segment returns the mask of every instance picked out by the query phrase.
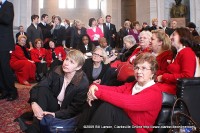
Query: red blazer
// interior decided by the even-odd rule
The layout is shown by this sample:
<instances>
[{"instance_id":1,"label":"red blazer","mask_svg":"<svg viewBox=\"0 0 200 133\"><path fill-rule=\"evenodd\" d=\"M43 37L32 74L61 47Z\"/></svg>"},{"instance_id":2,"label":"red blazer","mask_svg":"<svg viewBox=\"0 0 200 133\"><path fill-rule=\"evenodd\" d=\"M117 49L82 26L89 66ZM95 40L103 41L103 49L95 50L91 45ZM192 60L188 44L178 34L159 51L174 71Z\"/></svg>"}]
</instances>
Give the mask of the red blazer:
<instances>
[{"instance_id":1,"label":"red blazer","mask_svg":"<svg viewBox=\"0 0 200 133\"><path fill-rule=\"evenodd\" d=\"M30 51L31 57L31 59L35 62L41 62L41 58L43 58L43 60L46 60L46 49L45 48L41 48L39 49L35 48Z\"/></svg>"},{"instance_id":2,"label":"red blazer","mask_svg":"<svg viewBox=\"0 0 200 133\"><path fill-rule=\"evenodd\" d=\"M131 82L133 83L125 83L124 85L120 86L111 86L97 85L98 87L98 91L94 92L97 97L97 98L107 102L116 106L123 109L126 112L134 126L153 126L161 108L162 102L162 94L159 88L156 84L149 87L145 89L139 93L134 95L132 95L132 89L136 82ZM153 128L137 128L137 133L145 133L152 132Z\"/></svg>"},{"instance_id":3,"label":"red blazer","mask_svg":"<svg viewBox=\"0 0 200 133\"><path fill-rule=\"evenodd\" d=\"M196 58L195 54L191 48L187 47L178 52L174 60L171 64L169 64L167 68L167 72L162 75L162 83L158 83L158 85L161 89L163 92L167 92L172 94L176 94L176 87L177 79L180 78L194 77L196 65Z\"/></svg>"},{"instance_id":4,"label":"red blazer","mask_svg":"<svg viewBox=\"0 0 200 133\"><path fill-rule=\"evenodd\" d=\"M15 44L15 49L16 50L12 51L11 55L10 64L11 64L19 60L28 60L25 56L23 51L20 46L16 45Z\"/></svg>"},{"instance_id":5,"label":"red blazer","mask_svg":"<svg viewBox=\"0 0 200 133\"><path fill-rule=\"evenodd\" d=\"M133 64L133 60L131 61L130 62L131 57L135 56L135 59L140 53L151 52L151 50L148 46L147 48L143 50L139 47L137 47L133 52L129 58L128 58L127 62L129 62Z\"/></svg>"},{"instance_id":6,"label":"red blazer","mask_svg":"<svg viewBox=\"0 0 200 133\"><path fill-rule=\"evenodd\" d=\"M59 46L55 48L54 51L56 56L58 57L60 52L63 62L66 58L66 53L62 46ZM49 49L45 52L47 52L46 57L46 59L48 66L51 64L53 59L52 58L52 51L53 50Z\"/></svg>"},{"instance_id":7,"label":"red blazer","mask_svg":"<svg viewBox=\"0 0 200 133\"><path fill-rule=\"evenodd\" d=\"M93 31L92 28L88 28L87 30L87 34L88 34L92 42L93 41L97 41L99 40L94 40L94 34L97 34L101 36L99 37L104 37L104 34L103 34L101 29L98 27L96 27L96 32Z\"/></svg>"},{"instance_id":8,"label":"red blazer","mask_svg":"<svg viewBox=\"0 0 200 133\"><path fill-rule=\"evenodd\" d=\"M158 63L158 65L157 76L162 75L162 74L167 72L167 68L170 63L171 63L173 58L173 54L171 50L166 50L168 51L165 51L160 54L156 57L156 59Z\"/></svg>"}]
</instances>

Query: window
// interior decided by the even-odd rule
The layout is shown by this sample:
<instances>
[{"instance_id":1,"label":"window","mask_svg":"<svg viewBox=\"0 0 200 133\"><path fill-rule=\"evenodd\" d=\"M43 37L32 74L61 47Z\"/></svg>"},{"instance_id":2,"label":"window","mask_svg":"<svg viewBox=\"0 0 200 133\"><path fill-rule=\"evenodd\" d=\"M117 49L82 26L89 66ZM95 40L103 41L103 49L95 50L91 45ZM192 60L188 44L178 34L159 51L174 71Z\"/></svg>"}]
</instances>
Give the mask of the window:
<instances>
[{"instance_id":1,"label":"window","mask_svg":"<svg viewBox=\"0 0 200 133\"><path fill-rule=\"evenodd\" d=\"M67 8L75 8L75 0L67 0Z\"/></svg>"},{"instance_id":2,"label":"window","mask_svg":"<svg viewBox=\"0 0 200 133\"><path fill-rule=\"evenodd\" d=\"M59 0L59 8L65 8L65 0Z\"/></svg>"},{"instance_id":3,"label":"window","mask_svg":"<svg viewBox=\"0 0 200 133\"><path fill-rule=\"evenodd\" d=\"M43 9L43 6L44 0L39 0L39 8L42 9Z\"/></svg>"},{"instance_id":4,"label":"window","mask_svg":"<svg viewBox=\"0 0 200 133\"><path fill-rule=\"evenodd\" d=\"M97 9L98 7L98 0L88 0L89 4L89 9Z\"/></svg>"}]
</instances>

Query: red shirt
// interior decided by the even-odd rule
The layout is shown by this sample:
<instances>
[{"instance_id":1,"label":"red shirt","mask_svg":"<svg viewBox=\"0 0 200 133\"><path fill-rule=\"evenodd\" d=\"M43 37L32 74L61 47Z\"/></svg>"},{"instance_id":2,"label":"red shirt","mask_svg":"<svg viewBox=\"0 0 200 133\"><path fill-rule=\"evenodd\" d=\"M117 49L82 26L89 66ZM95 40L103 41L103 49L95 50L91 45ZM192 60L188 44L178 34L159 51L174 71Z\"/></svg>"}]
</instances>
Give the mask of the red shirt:
<instances>
[{"instance_id":1,"label":"red shirt","mask_svg":"<svg viewBox=\"0 0 200 133\"><path fill-rule=\"evenodd\" d=\"M160 90L156 84L149 87L134 95L132 95L132 89L136 82L132 82L134 83L127 83L121 86L111 86L97 85L98 87L98 91L96 91L95 95L100 99L116 106L123 109L128 115L131 120L132 124L135 126L153 126L158 115L160 111L162 103L162 94ZM136 128L137 132L140 133L147 133L152 131L154 129L150 128Z\"/></svg>"},{"instance_id":2,"label":"red shirt","mask_svg":"<svg viewBox=\"0 0 200 133\"><path fill-rule=\"evenodd\" d=\"M39 49L35 48L30 51L31 57L31 59L35 62L41 62L42 57L44 61L45 59L46 61L46 49L45 48L41 48Z\"/></svg>"}]
</instances>

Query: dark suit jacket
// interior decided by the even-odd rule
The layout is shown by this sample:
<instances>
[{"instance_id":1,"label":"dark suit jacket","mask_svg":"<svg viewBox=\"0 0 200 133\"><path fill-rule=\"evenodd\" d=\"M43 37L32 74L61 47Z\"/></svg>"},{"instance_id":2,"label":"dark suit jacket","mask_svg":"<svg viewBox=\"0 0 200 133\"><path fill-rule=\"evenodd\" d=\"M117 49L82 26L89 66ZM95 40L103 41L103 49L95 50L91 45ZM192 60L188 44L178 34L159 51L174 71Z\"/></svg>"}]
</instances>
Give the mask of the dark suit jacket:
<instances>
[{"instance_id":1,"label":"dark suit jacket","mask_svg":"<svg viewBox=\"0 0 200 133\"><path fill-rule=\"evenodd\" d=\"M92 84L94 80L101 79L102 80L106 72L110 66L111 65L102 63L102 69L98 77L96 78L98 79L94 79L92 76L93 68L93 63L92 58L88 58L90 59L86 59L85 63L82 68L83 70L86 74L88 78L89 82L89 84Z\"/></svg>"},{"instance_id":2,"label":"dark suit jacket","mask_svg":"<svg viewBox=\"0 0 200 133\"><path fill-rule=\"evenodd\" d=\"M13 25L14 13L13 4L11 2L5 1L3 5L1 5L0 12L0 51L7 51L14 50L15 46L13 34Z\"/></svg>"},{"instance_id":3,"label":"dark suit jacket","mask_svg":"<svg viewBox=\"0 0 200 133\"><path fill-rule=\"evenodd\" d=\"M110 35L108 44L112 46L110 47L115 47L115 43L116 39L115 41L116 38L112 38L113 33L116 37L117 32L116 29L116 28L114 24L110 23L110 27L109 32L110 30ZM106 23L103 24L106 26Z\"/></svg>"},{"instance_id":4,"label":"dark suit jacket","mask_svg":"<svg viewBox=\"0 0 200 133\"><path fill-rule=\"evenodd\" d=\"M43 40L45 40L47 38L51 38L52 37L51 32L51 26L48 24L46 24L46 26L41 23L40 23L37 25L41 28L43 36Z\"/></svg>"},{"instance_id":5,"label":"dark suit jacket","mask_svg":"<svg viewBox=\"0 0 200 133\"><path fill-rule=\"evenodd\" d=\"M79 114L83 110L83 106L86 102L87 94L89 85L87 77L83 71L82 70L78 70L80 71L77 71L73 78L67 87L65 93L64 99L61 106L60 110L56 111L55 114L56 118L67 119L71 118ZM31 89L30 94L30 102L37 102L38 97L42 95L40 94L38 94L38 89L48 89L51 91L56 98L59 94L62 88L64 80L64 73L62 69L62 66L58 66L43 80Z\"/></svg>"},{"instance_id":6,"label":"dark suit jacket","mask_svg":"<svg viewBox=\"0 0 200 133\"><path fill-rule=\"evenodd\" d=\"M19 37L21 33L19 31L16 35L16 44L18 41L18 37ZM25 32L24 33L24 34L27 38L27 33Z\"/></svg>"},{"instance_id":7,"label":"dark suit jacket","mask_svg":"<svg viewBox=\"0 0 200 133\"><path fill-rule=\"evenodd\" d=\"M173 30L171 28L167 27L166 26L165 33L167 34L170 38L170 36L173 32Z\"/></svg>"},{"instance_id":8,"label":"dark suit jacket","mask_svg":"<svg viewBox=\"0 0 200 133\"><path fill-rule=\"evenodd\" d=\"M35 39L39 38L43 40L43 36L41 28L38 26L37 25L37 30L33 24L31 24L27 29L28 42L32 42L33 47L34 45Z\"/></svg>"},{"instance_id":9,"label":"dark suit jacket","mask_svg":"<svg viewBox=\"0 0 200 133\"><path fill-rule=\"evenodd\" d=\"M69 48L70 47L71 39L71 29L72 29L69 25L66 30L66 28L65 27L66 34L65 32L66 39L65 44L67 45L65 46Z\"/></svg>"},{"instance_id":10,"label":"dark suit jacket","mask_svg":"<svg viewBox=\"0 0 200 133\"><path fill-rule=\"evenodd\" d=\"M77 45L76 49L81 51L81 52L85 54L85 53L90 52L91 52L95 49L95 45L93 43L89 43L88 46L88 47L87 51L83 43L81 43Z\"/></svg>"},{"instance_id":11,"label":"dark suit jacket","mask_svg":"<svg viewBox=\"0 0 200 133\"><path fill-rule=\"evenodd\" d=\"M57 46L62 46L62 41L65 41L66 37L65 27L63 26L62 26L58 29L54 29L52 36L53 35L54 42L55 41Z\"/></svg>"},{"instance_id":12,"label":"dark suit jacket","mask_svg":"<svg viewBox=\"0 0 200 133\"><path fill-rule=\"evenodd\" d=\"M81 30L81 34L78 34L78 29L76 27L72 27L71 30L71 42L70 47L76 48L78 44L80 44L82 40L81 39L82 36L86 34L87 34L86 29L87 28L82 27Z\"/></svg>"}]
</instances>

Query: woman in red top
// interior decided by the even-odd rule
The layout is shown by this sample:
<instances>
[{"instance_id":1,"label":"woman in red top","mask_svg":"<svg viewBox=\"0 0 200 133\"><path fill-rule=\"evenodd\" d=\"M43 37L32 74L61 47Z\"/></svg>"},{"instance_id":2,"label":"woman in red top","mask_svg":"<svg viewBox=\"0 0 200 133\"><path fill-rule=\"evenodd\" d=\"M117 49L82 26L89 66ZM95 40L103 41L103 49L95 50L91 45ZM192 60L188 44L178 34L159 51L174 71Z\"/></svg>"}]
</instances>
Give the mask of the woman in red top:
<instances>
[{"instance_id":1,"label":"woman in red top","mask_svg":"<svg viewBox=\"0 0 200 133\"><path fill-rule=\"evenodd\" d=\"M162 94L159 88L154 81L154 77L156 74L157 67L157 63L155 58L156 57L149 53L142 53L135 59L134 64L134 73L136 81L131 83L127 83L121 86L106 86L94 84L90 86L88 94L88 98L87 100L90 106L92 106L91 103L94 100L99 99L108 103L101 104L93 116L89 124L90 125L99 125L100 127L96 127L85 130L85 133L118 133L145 133L152 132L152 127L154 124L159 112L161 108L162 100Z\"/></svg>"},{"instance_id":2,"label":"woman in red top","mask_svg":"<svg viewBox=\"0 0 200 133\"><path fill-rule=\"evenodd\" d=\"M61 46L57 46L56 48L55 43L55 41L54 40L50 40L49 43L49 47L51 48L47 50L46 59L48 67L50 67L50 70L52 70L55 66L62 65L63 62L66 58L66 53L63 47Z\"/></svg>"},{"instance_id":3,"label":"woman in red top","mask_svg":"<svg viewBox=\"0 0 200 133\"><path fill-rule=\"evenodd\" d=\"M31 59L35 62L36 66L36 80L39 81L46 75L47 71L46 55L46 49L41 47L43 46L42 45L43 41L40 39L36 39L34 44L35 46L35 48L31 49L30 53L31 55Z\"/></svg>"},{"instance_id":4,"label":"woman in red top","mask_svg":"<svg viewBox=\"0 0 200 133\"><path fill-rule=\"evenodd\" d=\"M161 75L166 72L167 72L167 66L171 63L173 58L173 54L171 48L171 42L169 37L164 31L160 29L161 30L152 30L151 33L152 31L152 36L151 40L150 47L152 51L152 54L156 56L156 59L158 63L158 67L157 76Z\"/></svg>"},{"instance_id":5,"label":"woman in red top","mask_svg":"<svg viewBox=\"0 0 200 133\"><path fill-rule=\"evenodd\" d=\"M35 79L35 73L36 69L35 62L31 60L30 61L30 57L28 53L28 49L25 48L27 37L24 35L20 35L18 38L18 44L16 44L15 49L11 54L10 64L11 68L15 71L16 76L19 83L22 84L30 86L29 80L30 81L34 81Z\"/></svg>"},{"instance_id":6,"label":"woman in red top","mask_svg":"<svg viewBox=\"0 0 200 133\"><path fill-rule=\"evenodd\" d=\"M161 75L157 77L157 81L161 83L158 84L162 90L163 91L174 94L176 94L176 87L177 79L179 78L183 78L194 77L196 65L196 57L194 52L192 49L192 39L193 39L192 35L188 29L186 28L177 28L173 33L171 36L172 45L176 48L177 52L175 59L173 60L171 64L169 64L167 68L167 72L166 72Z\"/></svg>"}]
</instances>

